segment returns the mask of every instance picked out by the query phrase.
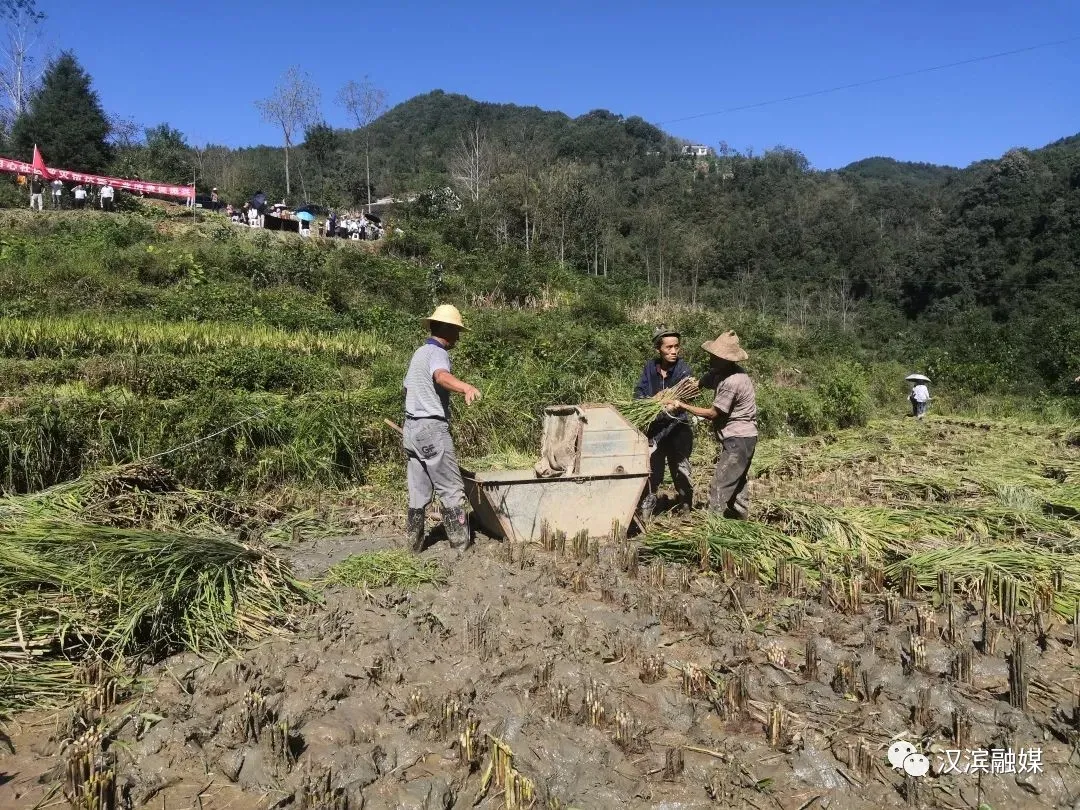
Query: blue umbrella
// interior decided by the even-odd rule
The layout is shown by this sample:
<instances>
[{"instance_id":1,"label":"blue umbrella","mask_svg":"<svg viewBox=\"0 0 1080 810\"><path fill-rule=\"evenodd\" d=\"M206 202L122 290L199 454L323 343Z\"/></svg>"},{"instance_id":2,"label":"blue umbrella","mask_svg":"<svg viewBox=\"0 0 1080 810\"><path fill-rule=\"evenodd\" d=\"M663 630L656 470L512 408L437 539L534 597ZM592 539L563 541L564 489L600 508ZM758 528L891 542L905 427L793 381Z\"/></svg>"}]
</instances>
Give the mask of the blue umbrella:
<instances>
[{"instance_id":1,"label":"blue umbrella","mask_svg":"<svg viewBox=\"0 0 1080 810\"><path fill-rule=\"evenodd\" d=\"M311 213L306 211L302 211L296 214L296 218L302 221L309 222L313 221L316 217Z\"/></svg>"}]
</instances>

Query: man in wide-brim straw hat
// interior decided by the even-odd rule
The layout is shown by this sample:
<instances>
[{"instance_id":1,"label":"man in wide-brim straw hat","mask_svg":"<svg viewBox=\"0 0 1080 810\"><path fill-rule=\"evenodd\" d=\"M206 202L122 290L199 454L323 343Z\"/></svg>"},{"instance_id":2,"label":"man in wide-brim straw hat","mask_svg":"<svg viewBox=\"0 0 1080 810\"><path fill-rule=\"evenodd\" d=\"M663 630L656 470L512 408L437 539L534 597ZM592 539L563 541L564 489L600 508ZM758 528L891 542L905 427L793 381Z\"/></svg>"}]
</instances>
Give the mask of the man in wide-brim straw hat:
<instances>
[{"instance_id":1,"label":"man in wide-brim straw hat","mask_svg":"<svg viewBox=\"0 0 1080 810\"><path fill-rule=\"evenodd\" d=\"M699 381L702 388L715 388L715 394L712 404L704 408L677 402L669 406L674 412L683 411L711 420L713 432L722 446L710 487L710 509L730 518L746 519L749 514L748 472L756 447L758 433L756 423L756 397L753 383L739 364L748 358L734 331L727 331L714 340L701 345L710 356L710 371Z\"/></svg>"},{"instance_id":2,"label":"man in wide-brim straw hat","mask_svg":"<svg viewBox=\"0 0 1080 810\"><path fill-rule=\"evenodd\" d=\"M424 546L426 509L436 493L442 505L443 523L451 546L464 551L472 542L464 506L463 483L449 428L451 393L462 394L468 406L480 398L480 390L452 375L449 352L457 343L462 331L467 331L458 310L450 304L440 304L423 323L431 335L412 356L404 382L405 396L405 423L403 427L403 446L407 456L408 509L407 526L407 542L412 551L420 551Z\"/></svg>"}]
</instances>

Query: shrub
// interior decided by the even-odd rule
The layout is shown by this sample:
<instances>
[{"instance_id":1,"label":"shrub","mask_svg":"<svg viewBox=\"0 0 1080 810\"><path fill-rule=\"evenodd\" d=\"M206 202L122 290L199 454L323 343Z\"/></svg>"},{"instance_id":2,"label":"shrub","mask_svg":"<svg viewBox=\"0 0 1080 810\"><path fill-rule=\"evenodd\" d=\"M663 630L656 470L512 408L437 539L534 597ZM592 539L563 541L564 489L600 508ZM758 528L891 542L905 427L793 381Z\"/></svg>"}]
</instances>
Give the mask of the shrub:
<instances>
[{"instance_id":1,"label":"shrub","mask_svg":"<svg viewBox=\"0 0 1080 810\"><path fill-rule=\"evenodd\" d=\"M777 387L768 382L756 386L759 434L765 437L804 435L813 435L826 429L830 426L823 410L821 401L814 391L795 388Z\"/></svg>"},{"instance_id":2,"label":"shrub","mask_svg":"<svg viewBox=\"0 0 1080 810\"><path fill-rule=\"evenodd\" d=\"M842 428L865 425L870 416L871 406L868 383L863 368L849 361L839 361L824 369L816 389L821 401L822 414L835 426Z\"/></svg>"}]
</instances>

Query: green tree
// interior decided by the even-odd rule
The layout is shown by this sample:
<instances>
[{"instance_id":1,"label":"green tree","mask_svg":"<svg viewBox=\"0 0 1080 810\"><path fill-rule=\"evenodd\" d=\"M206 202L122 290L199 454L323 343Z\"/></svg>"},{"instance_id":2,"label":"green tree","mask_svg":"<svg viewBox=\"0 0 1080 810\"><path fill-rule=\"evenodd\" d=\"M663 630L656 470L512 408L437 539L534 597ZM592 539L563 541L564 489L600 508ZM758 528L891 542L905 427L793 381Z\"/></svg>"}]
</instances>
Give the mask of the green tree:
<instances>
[{"instance_id":1,"label":"green tree","mask_svg":"<svg viewBox=\"0 0 1080 810\"><path fill-rule=\"evenodd\" d=\"M340 140L335 130L324 122L319 122L305 128L303 147L306 154L319 169L323 170L332 164L340 147Z\"/></svg>"},{"instance_id":2,"label":"green tree","mask_svg":"<svg viewBox=\"0 0 1080 810\"><path fill-rule=\"evenodd\" d=\"M29 109L16 120L12 133L13 146L28 157L36 143L49 163L62 168L84 171L103 171L111 154L106 139L109 134L109 124L96 92L92 89L90 76L85 72L71 52L64 52L52 62L46 70L41 89L31 100Z\"/></svg>"},{"instance_id":3,"label":"green tree","mask_svg":"<svg viewBox=\"0 0 1080 810\"><path fill-rule=\"evenodd\" d=\"M170 182L190 181L192 156L190 147L187 143L184 134L165 122L155 127L146 130L145 136L146 148L146 159L142 177L151 180Z\"/></svg>"}]
</instances>

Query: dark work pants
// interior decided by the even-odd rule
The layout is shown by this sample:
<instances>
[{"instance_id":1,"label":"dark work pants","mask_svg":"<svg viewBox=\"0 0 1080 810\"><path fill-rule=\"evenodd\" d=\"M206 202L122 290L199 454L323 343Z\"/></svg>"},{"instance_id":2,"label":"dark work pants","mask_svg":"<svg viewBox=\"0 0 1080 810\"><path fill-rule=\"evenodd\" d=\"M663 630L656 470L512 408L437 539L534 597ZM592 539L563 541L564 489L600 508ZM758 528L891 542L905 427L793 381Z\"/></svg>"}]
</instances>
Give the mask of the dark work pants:
<instances>
[{"instance_id":1,"label":"dark work pants","mask_svg":"<svg viewBox=\"0 0 1080 810\"><path fill-rule=\"evenodd\" d=\"M681 501L688 506L692 506L693 498L692 472L690 462L693 446L693 433L690 425L682 425L673 429L659 441L650 458L650 482L649 493L655 495L663 483L666 468L670 473L672 481Z\"/></svg>"},{"instance_id":2,"label":"dark work pants","mask_svg":"<svg viewBox=\"0 0 1080 810\"><path fill-rule=\"evenodd\" d=\"M757 437L729 437L723 439L722 450L718 457L710 490L710 511L723 513L724 517L746 520L749 515L749 499L748 472L756 449Z\"/></svg>"}]
</instances>

